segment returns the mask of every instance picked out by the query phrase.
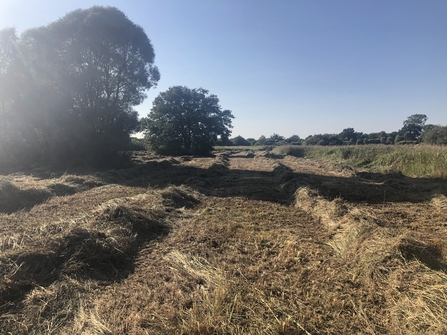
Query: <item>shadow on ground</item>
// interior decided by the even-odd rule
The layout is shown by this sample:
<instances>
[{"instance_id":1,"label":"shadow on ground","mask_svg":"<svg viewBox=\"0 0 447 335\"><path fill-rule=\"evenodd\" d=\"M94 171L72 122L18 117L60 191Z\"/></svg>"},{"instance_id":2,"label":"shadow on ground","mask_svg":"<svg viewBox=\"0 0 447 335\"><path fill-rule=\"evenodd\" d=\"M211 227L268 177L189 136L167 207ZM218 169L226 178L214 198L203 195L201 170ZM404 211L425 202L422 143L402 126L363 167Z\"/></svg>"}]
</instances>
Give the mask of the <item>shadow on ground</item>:
<instances>
[{"instance_id":1,"label":"shadow on ground","mask_svg":"<svg viewBox=\"0 0 447 335\"><path fill-rule=\"evenodd\" d=\"M47 287L59 280L64 276L72 277L82 281L94 280L104 285L123 280L134 271L135 266L134 261L141 247L153 240L166 235L170 230L160 217L160 222L149 218L142 213L127 210L117 207L111 213L107 213L94 220L102 220L94 226L101 226L106 228L101 230L90 230L79 228L73 229L63 237L46 243L45 247L27 251L20 251L12 254L8 257L9 268L4 263L0 270L3 275L8 278L6 283L1 284L0 299L0 315L20 306L21 302L31 290L37 287Z\"/></svg>"},{"instance_id":2,"label":"shadow on ground","mask_svg":"<svg viewBox=\"0 0 447 335\"><path fill-rule=\"evenodd\" d=\"M351 202L357 203L422 202L427 201L440 194L447 195L447 181L439 179L419 178L410 178L398 173L385 174L365 172L357 173L350 177L332 176L304 173L300 173L280 164L272 172L244 170L235 170L228 167L228 156L222 155L214 158L214 163L207 169L181 163L193 159L193 157L172 157L154 156L157 160L139 161L134 167L106 171L78 170L70 171L72 179L87 180L93 175L96 181L85 181L75 188L69 185L57 184L44 196L38 192L35 201L28 201L33 205L25 207L26 210L48 199L49 196L67 195L86 190L106 184L117 184L136 187L147 187L155 189L162 189L171 185L187 185L206 195L222 197L233 197L238 196L256 200L260 200L284 204L289 204L293 202L295 191L300 187L305 186L318 191L320 195L328 199L333 199L339 197ZM40 178L53 178L58 173L41 172ZM15 206L14 211L22 208ZM10 207L6 212L11 212ZM68 171L59 173L62 175Z\"/></svg>"},{"instance_id":3,"label":"shadow on ground","mask_svg":"<svg viewBox=\"0 0 447 335\"><path fill-rule=\"evenodd\" d=\"M305 186L318 191L320 195L328 199L341 198L354 203L368 203L375 204L387 202L421 202L428 201L440 194L447 195L447 181L439 179L419 178L412 178L406 177L401 174L358 173L351 177L329 176L296 172L285 166L278 166L271 172L229 169L225 164L213 164L210 168L205 169L177 164L167 161L161 162L152 162L121 171L116 171L114 182L134 186L149 186L153 188L164 188L170 185L178 185L185 184L206 195L222 197L233 197L238 196L256 200L260 200L284 204L291 204L294 198L294 194L299 187Z\"/></svg>"}]
</instances>

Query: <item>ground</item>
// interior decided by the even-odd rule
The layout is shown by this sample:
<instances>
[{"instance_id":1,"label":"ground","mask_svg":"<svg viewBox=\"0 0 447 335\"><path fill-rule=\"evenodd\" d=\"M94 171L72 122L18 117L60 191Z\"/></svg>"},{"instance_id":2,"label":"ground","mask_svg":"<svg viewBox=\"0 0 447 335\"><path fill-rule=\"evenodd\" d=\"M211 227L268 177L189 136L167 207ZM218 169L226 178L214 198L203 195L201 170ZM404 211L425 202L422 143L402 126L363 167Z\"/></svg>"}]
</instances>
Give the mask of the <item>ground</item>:
<instances>
[{"instance_id":1,"label":"ground","mask_svg":"<svg viewBox=\"0 0 447 335\"><path fill-rule=\"evenodd\" d=\"M410 178L400 174L381 174L329 162L289 156L275 156L268 152L226 151L211 157L163 157L143 152L133 153L136 166L123 170L50 172L42 170L0 175L0 329L2 333L23 334L431 334L445 334L447 330L447 182L443 180Z\"/></svg>"}]
</instances>

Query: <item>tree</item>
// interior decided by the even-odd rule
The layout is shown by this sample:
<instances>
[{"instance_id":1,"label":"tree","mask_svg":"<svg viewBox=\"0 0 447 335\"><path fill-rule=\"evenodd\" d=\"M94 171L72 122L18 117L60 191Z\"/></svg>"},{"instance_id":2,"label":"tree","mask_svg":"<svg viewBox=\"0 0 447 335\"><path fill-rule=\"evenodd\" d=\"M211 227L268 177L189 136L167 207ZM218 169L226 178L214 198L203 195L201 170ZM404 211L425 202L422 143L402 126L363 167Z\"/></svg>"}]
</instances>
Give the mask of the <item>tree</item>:
<instances>
[{"instance_id":1,"label":"tree","mask_svg":"<svg viewBox=\"0 0 447 335\"><path fill-rule=\"evenodd\" d=\"M302 143L302 142L301 138L297 135L292 135L292 136L286 139L285 140L286 143L294 145L301 145Z\"/></svg>"},{"instance_id":2,"label":"tree","mask_svg":"<svg viewBox=\"0 0 447 335\"><path fill-rule=\"evenodd\" d=\"M431 125L427 125L424 127L424 131L422 135L422 141L423 143L439 145L446 145L447 143L447 126Z\"/></svg>"},{"instance_id":3,"label":"tree","mask_svg":"<svg viewBox=\"0 0 447 335\"><path fill-rule=\"evenodd\" d=\"M248 138L246 139L250 144L252 146L256 145L256 139L252 138Z\"/></svg>"},{"instance_id":4,"label":"tree","mask_svg":"<svg viewBox=\"0 0 447 335\"><path fill-rule=\"evenodd\" d=\"M258 139L257 141L256 139L255 145L260 146L261 146L265 145L267 140L265 136L263 135L261 135Z\"/></svg>"},{"instance_id":5,"label":"tree","mask_svg":"<svg viewBox=\"0 0 447 335\"><path fill-rule=\"evenodd\" d=\"M236 146L251 146L251 143L243 137L242 136L238 136L232 139L232 143Z\"/></svg>"},{"instance_id":6,"label":"tree","mask_svg":"<svg viewBox=\"0 0 447 335\"><path fill-rule=\"evenodd\" d=\"M279 145L283 143L285 139L285 137L275 133L273 133L267 140L266 138L265 144L268 145Z\"/></svg>"},{"instance_id":7,"label":"tree","mask_svg":"<svg viewBox=\"0 0 447 335\"><path fill-rule=\"evenodd\" d=\"M16 82L12 71L17 61L17 57L16 42L17 38L15 30L11 28L0 30L0 150L5 156L5 152L9 150L8 145L14 132L13 127L18 124L13 121L14 114L13 116L12 106L16 98L16 92L13 88Z\"/></svg>"},{"instance_id":8,"label":"tree","mask_svg":"<svg viewBox=\"0 0 447 335\"><path fill-rule=\"evenodd\" d=\"M36 155L36 145L39 139L32 123L32 112L35 104L31 103L34 95L33 82L31 77L29 71L20 57L18 49L18 39L15 29L11 28L0 30L0 165L18 165L24 163Z\"/></svg>"},{"instance_id":9,"label":"tree","mask_svg":"<svg viewBox=\"0 0 447 335\"><path fill-rule=\"evenodd\" d=\"M197 89L193 89L183 86L175 86L159 94L155 99L153 103L153 107L148 117L142 120L145 129L147 141L156 152L167 154L209 154L218 138L228 139L231 133L233 115L230 110L222 110L216 95L209 94L207 90L201 88Z\"/></svg>"},{"instance_id":10,"label":"tree","mask_svg":"<svg viewBox=\"0 0 447 335\"><path fill-rule=\"evenodd\" d=\"M355 143L357 139L357 134L354 129L355 128L345 128L339 135L339 139L344 142L351 142Z\"/></svg>"},{"instance_id":11,"label":"tree","mask_svg":"<svg viewBox=\"0 0 447 335\"><path fill-rule=\"evenodd\" d=\"M404 138L405 141L416 141L420 140L420 137L422 133L423 128L428 118L425 114L415 114L410 116L403 122L403 126L399 132L399 135Z\"/></svg>"},{"instance_id":12,"label":"tree","mask_svg":"<svg viewBox=\"0 0 447 335\"><path fill-rule=\"evenodd\" d=\"M57 21L46 26L28 30L22 36L19 42L20 51L31 70L34 87L41 98L35 102L33 123L42 136L43 147L51 149L53 155L59 156L65 153L65 158L102 159L106 155L119 150L121 146L130 141L130 133L136 128L138 121L137 112L132 109L144 100L147 90L156 85L160 75L154 63L155 54L151 43L143 29L128 19L124 13L113 7L102 7L96 6L89 9L72 11Z\"/></svg>"},{"instance_id":13,"label":"tree","mask_svg":"<svg viewBox=\"0 0 447 335\"><path fill-rule=\"evenodd\" d=\"M305 140L305 144L308 145L318 145L325 146L329 144L329 134L316 134L314 135L309 135Z\"/></svg>"}]
</instances>

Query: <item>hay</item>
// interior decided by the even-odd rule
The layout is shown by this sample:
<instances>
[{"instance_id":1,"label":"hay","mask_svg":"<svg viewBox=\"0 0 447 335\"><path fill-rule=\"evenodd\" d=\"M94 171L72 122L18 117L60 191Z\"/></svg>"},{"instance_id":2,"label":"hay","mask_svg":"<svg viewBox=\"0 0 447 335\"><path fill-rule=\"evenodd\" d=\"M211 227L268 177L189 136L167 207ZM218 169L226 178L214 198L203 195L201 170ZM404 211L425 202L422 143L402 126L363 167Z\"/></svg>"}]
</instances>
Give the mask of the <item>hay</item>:
<instances>
[{"instance_id":1,"label":"hay","mask_svg":"<svg viewBox=\"0 0 447 335\"><path fill-rule=\"evenodd\" d=\"M0 180L0 212L6 213L10 213L18 211L24 209L31 209L34 205L42 203L53 196L49 190L42 188L31 188L23 189L18 187L14 184L9 181Z\"/></svg>"},{"instance_id":2,"label":"hay","mask_svg":"<svg viewBox=\"0 0 447 335\"><path fill-rule=\"evenodd\" d=\"M185 186L177 187L173 186L169 186L169 187L161 191L160 193L163 199L163 204L168 207L181 208L186 208L190 209L193 208L199 204L201 196L195 191Z\"/></svg>"},{"instance_id":3,"label":"hay","mask_svg":"<svg viewBox=\"0 0 447 335\"><path fill-rule=\"evenodd\" d=\"M331 228L338 226L342 217L349 211L348 204L344 202L341 198L334 199L333 201L329 201L322 197L316 190L305 187L300 187L295 193L295 207L307 211L316 219L323 224Z\"/></svg>"},{"instance_id":4,"label":"hay","mask_svg":"<svg viewBox=\"0 0 447 335\"><path fill-rule=\"evenodd\" d=\"M369 173L355 178L349 168L302 158L248 157L233 150L215 157L197 157L193 160L156 156L147 157L152 162L127 169L88 174L63 175L46 173L46 180L19 174L1 178L14 193L34 188L47 191L52 197L26 211L0 214L0 330L6 334L197 334L447 334L446 215L445 184L440 181L398 179L400 189L384 203L379 198L389 178L389 185L393 185L393 177ZM98 185L106 181L133 186ZM404 202L410 192L412 202ZM370 195L359 198L366 190Z\"/></svg>"}]
</instances>

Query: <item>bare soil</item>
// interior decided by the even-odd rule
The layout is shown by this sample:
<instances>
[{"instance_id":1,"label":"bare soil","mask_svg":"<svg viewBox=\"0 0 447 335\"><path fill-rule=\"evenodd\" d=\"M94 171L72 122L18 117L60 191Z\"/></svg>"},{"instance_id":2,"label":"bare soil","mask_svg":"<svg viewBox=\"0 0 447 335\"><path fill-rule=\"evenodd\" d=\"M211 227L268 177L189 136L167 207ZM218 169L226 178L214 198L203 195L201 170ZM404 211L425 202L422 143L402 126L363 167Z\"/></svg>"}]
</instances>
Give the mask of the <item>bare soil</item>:
<instances>
[{"instance_id":1,"label":"bare soil","mask_svg":"<svg viewBox=\"0 0 447 335\"><path fill-rule=\"evenodd\" d=\"M0 333L9 334L423 334L447 334L447 180L417 179L398 174L381 174L323 161L272 155L268 152L227 151L212 157L164 157L142 152L134 153L135 166L129 169L105 171L71 171L59 172L36 171L0 175Z\"/></svg>"}]
</instances>

